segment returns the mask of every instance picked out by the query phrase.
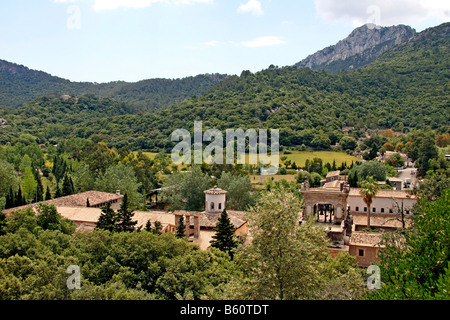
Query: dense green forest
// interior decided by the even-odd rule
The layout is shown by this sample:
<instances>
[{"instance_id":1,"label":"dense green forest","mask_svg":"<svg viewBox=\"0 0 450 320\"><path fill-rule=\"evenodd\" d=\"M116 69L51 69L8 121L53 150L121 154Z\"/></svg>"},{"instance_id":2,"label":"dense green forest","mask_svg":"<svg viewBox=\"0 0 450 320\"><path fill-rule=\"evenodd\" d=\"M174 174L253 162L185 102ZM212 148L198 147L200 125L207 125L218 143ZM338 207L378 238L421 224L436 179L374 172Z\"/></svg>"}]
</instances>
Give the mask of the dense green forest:
<instances>
[{"instance_id":1,"label":"dense green forest","mask_svg":"<svg viewBox=\"0 0 450 320\"><path fill-rule=\"evenodd\" d=\"M10 126L0 130L0 138L3 143L7 141L15 142L24 134L32 134L40 143L53 142L73 137L88 138L94 134L102 135L108 146L120 148L126 145L133 149L155 151L170 150L173 144L170 140L171 133L178 128L192 129L194 120L204 120L204 128L216 128L220 130L231 128L263 128L280 129L282 146L301 145L326 149L340 140L344 133L344 128L350 128L350 134L357 138L365 136L365 131L373 129L392 129L398 132L408 133L415 129L431 129L440 134L447 133L450 116L448 93L450 62L448 57L449 47L449 23L421 33L412 41L387 52L370 65L354 71L332 74L293 67L272 67L254 74L246 70L239 76L232 76L216 84L204 94L193 97L168 109L150 113L138 108L139 93L146 89L136 84L131 91L121 93L117 97L132 101L133 107L88 95L66 101L57 97L40 98L13 111L2 110L0 114ZM105 103L110 103L110 108L105 111ZM58 114L69 118L62 121ZM92 117L84 111L92 111ZM31 108L32 118L27 114Z\"/></svg>"},{"instance_id":2,"label":"dense green forest","mask_svg":"<svg viewBox=\"0 0 450 320\"><path fill-rule=\"evenodd\" d=\"M23 66L0 60L0 106L14 108L22 105L34 99L47 95L66 95L77 96L91 94L105 98L110 98L133 105L140 109L152 111L170 107L196 95L201 95L215 84L225 79L227 75L213 74L208 74L180 79L152 79L132 83L121 81L106 83L74 82L50 75L44 72L31 70Z\"/></svg>"}]
</instances>

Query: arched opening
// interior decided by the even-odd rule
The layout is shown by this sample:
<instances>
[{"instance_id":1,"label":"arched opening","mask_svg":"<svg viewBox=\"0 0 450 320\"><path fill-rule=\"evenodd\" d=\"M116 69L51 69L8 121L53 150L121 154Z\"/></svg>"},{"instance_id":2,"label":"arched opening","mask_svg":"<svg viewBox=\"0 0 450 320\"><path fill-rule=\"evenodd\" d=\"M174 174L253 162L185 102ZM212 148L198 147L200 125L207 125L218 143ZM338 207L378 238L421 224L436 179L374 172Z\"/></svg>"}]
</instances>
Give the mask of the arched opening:
<instances>
[{"instance_id":1,"label":"arched opening","mask_svg":"<svg viewBox=\"0 0 450 320\"><path fill-rule=\"evenodd\" d=\"M219 203L218 205L218 209L221 210L222 210L222 203Z\"/></svg>"},{"instance_id":2,"label":"arched opening","mask_svg":"<svg viewBox=\"0 0 450 320\"><path fill-rule=\"evenodd\" d=\"M330 204L319 203L314 205L313 209L313 213L316 218L317 218L317 222L322 223L333 223L335 220L335 212L336 214L335 206L331 204Z\"/></svg>"},{"instance_id":3,"label":"arched opening","mask_svg":"<svg viewBox=\"0 0 450 320\"><path fill-rule=\"evenodd\" d=\"M214 202L211 202L211 210L214 210L215 209L215 205Z\"/></svg>"}]
</instances>

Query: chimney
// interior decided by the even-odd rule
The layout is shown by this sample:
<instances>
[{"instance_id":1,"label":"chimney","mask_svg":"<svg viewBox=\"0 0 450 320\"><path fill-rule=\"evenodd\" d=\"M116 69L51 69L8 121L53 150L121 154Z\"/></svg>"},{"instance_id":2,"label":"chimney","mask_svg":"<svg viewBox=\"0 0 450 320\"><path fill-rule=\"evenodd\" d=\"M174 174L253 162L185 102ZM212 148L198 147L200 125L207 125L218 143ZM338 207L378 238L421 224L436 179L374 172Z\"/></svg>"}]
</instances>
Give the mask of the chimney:
<instances>
[{"instance_id":1,"label":"chimney","mask_svg":"<svg viewBox=\"0 0 450 320\"><path fill-rule=\"evenodd\" d=\"M116 190L116 195L120 196L121 195L120 190Z\"/></svg>"}]
</instances>

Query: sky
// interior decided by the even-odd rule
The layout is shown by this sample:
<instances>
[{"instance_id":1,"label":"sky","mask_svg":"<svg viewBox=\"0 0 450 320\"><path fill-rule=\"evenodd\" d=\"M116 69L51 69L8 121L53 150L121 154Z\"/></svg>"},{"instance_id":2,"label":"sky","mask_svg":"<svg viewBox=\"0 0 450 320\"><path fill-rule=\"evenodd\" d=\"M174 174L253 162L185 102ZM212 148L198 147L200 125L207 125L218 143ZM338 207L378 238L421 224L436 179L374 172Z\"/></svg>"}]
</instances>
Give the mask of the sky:
<instances>
[{"instance_id":1,"label":"sky","mask_svg":"<svg viewBox=\"0 0 450 320\"><path fill-rule=\"evenodd\" d=\"M239 74L244 70L256 72L267 68L271 65L282 66L293 65L319 50L334 44L348 36L357 27L369 22L384 26L403 24L409 25L419 31L450 21L450 1L446 0L1 0L0 5L0 58L73 81L103 82L120 81L132 82L155 78L181 78L206 73Z\"/></svg>"}]
</instances>

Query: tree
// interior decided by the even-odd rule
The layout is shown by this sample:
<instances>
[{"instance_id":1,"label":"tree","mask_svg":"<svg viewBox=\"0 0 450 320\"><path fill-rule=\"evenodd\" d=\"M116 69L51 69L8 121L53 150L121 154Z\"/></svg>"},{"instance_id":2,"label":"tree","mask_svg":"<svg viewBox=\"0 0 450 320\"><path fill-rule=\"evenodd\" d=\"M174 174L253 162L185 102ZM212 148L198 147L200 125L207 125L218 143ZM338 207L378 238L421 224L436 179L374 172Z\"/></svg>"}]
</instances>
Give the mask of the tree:
<instances>
[{"instance_id":1,"label":"tree","mask_svg":"<svg viewBox=\"0 0 450 320\"><path fill-rule=\"evenodd\" d=\"M108 202L102 209L102 211L98 221L96 224L96 229L101 229L113 232L117 230L116 224L118 220L117 214L114 211L111 207L111 202Z\"/></svg>"},{"instance_id":2,"label":"tree","mask_svg":"<svg viewBox=\"0 0 450 320\"><path fill-rule=\"evenodd\" d=\"M385 163L395 168L402 167L405 165L405 161L404 160L400 154L397 153L386 159Z\"/></svg>"},{"instance_id":3,"label":"tree","mask_svg":"<svg viewBox=\"0 0 450 320\"><path fill-rule=\"evenodd\" d=\"M13 165L7 162L2 159L0 159L0 197L6 196L10 191L10 189L16 190L19 182L19 179L16 171Z\"/></svg>"},{"instance_id":4,"label":"tree","mask_svg":"<svg viewBox=\"0 0 450 320\"><path fill-rule=\"evenodd\" d=\"M51 190L50 189L49 185L47 185L45 196L45 200L48 201L46 200L51 200L52 198Z\"/></svg>"},{"instance_id":5,"label":"tree","mask_svg":"<svg viewBox=\"0 0 450 320\"><path fill-rule=\"evenodd\" d=\"M35 198L35 196L37 184L31 167L26 167L22 177L23 192L26 200L33 199Z\"/></svg>"},{"instance_id":6,"label":"tree","mask_svg":"<svg viewBox=\"0 0 450 320\"><path fill-rule=\"evenodd\" d=\"M185 232L186 226L185 228L184 219L182 215L179 219L177 228L176 229L176 238L181 239L185 238Z\"/></svg>"},{"instance_id":7,"label":"tree","mask_svg":"<svg viewBox=\"0 0 450 320\"><path fill-rule=\"evenodd\" d=\"M36 189L34 201L36 202L40 202L44 200L44 193L42 181L40 174L38 169L34 169L36 170L33 170L35 179L36 181Z\"/></svg>"},{"instance_id":8,"label":"tree","mask_svg":"<svg viewBox=\"0 0 450 320\"><path fill-rule=\"evenodd\" d=\"M348 136L343 136L340 141L340 146L341 146L343 150L355 150L358 145L357 141L355 138Z\"/></svg>"},{"instance_id":9,"label":"tree","mask_svg":"<svg viewBox=\"0 0 450 320\"><path fill-rule=\"evenodd\" d=\"M361 188L360 192L363 197L363 200L366 204L368 208L367 223L367 228L371 228L370 224L371 210L371 205L373 200L376 196L379 186L378 184L373 177L369 176L361 184Z\"/></svg>"},{"instance_id":10,"label":"tree","mask_svg":"<svg viewBox=\"0 0 450 320\"><path fill-rule=\"evenodd\" d=\"M319 292L325 283L322 276L325 272L328 254L328 240L324 229L315 225L312 219L303 222L300 227L298 222L301 205L297 198L283 188L274 188L272 192L262 195L261 199L251 211L248 218L252 236L252 245L242 247L236 255L235 260L246 275L245 285L238 289L240 299L280 299L285 300L318 298Z\"/></svg>"},{"instance_id":11,"label":"tree","mask_svg":"<svg viewBox=\"0 0 450 320\"><path fill-rule=\"evenodd\" d=\"M73 182L70 176L66 173L63 180L62 191L62 196L66 196L73 195L75 191L74 188Z\"/></svg>"},{"instance_id":12,"label":"tree","mask_svg":"<svg viewBox=\"0 0 450 320\"><path fill-rule=\"evenodd\" d=\"M450 252L450 210L450 188L442 192L441 197L434 201L424 197L419 197L417 206L413 209L415 217L414 222L411 228L394 233L385 233L384 242L385 247L380 253L381 260L380 264L382 285L381 289L368 294L366 298L370 299L391 300L421 300L448 299L448 293L450 277L450 266L449 262Z\"/></svg>"},{"instance_id":13,"label":"tree","mask_svg":"<svg viewBox=\"0 0 450 320\"><path fill-rule=\"evenodd\" d=\"M151 220L148 220L145 226L144 230L148 232L152 232L152 224Z\"/></svg>"},{"instance_id":14,"label":"tree","mask_svg":"<svg viewBox=\"0 0 450 320\"><path fill-rule=\"evenodd\" d=\"M162 226L161 222L157 221L154 222L154 226L153 233L156 234L161 234L162 230Z\"/></svg>"},{"instance_id":15,"label":"tree","mask_svg":"<svg viewBox=\"0 0 450 320\"><path fill-rule=\"evenodd\" d=\"M446 134L437 135L436 138L436 145L441 148L444 148L450 145L450 133L446 133Z\"/></svg>"},{"instance_id":16,"label":"tree","mask_svg":"<svg viewBox=\"0 0 450 320\"><path fill-rule=\"evenodd\" d=\"M224 172L221 177L217 182L218 187L223 189L227 191L227 206L228 208L240 211L245 210L250 206L254 204L254 199L252 195L251 191L253 187L248 175L244 176L236 176L228 172Z\"/></svg>"},{"instance_id":17,"label":"tree","mask_svg":"<svg viewBox=\"0 0 450 320\"><path fill-rule=\"evenodd\" d=\"M122 201L121 205L117 213L117 231L122 232L130 232L134 231L137 221L133 221L134 212L130 209L130 205L128 201L128 196L129 195L125 194L122 200Z\"/></svg>"},{"instance_id":18,"label":"tree","mask_svg":"<svg viewBox=\"0 0 450 320\"><path fill-rule=\"evenodd\" d=\"M212 238L214 239L210 241L212 247L218 248L220 250L226 252L233 258L234 254L234 249L238 247L238 243L235 239L234 231L234 227L229 218L226 210L224 210L218 220L216 227L212 229L217 232Z\"/></svg>"},{"instance_id":19,"label":"tree","mask_svg":"<svg viewBox=\"0 0 450 320\"><path fill-rule=\"evenodd\" d=\"M7 226L6 214L1 211L0 212L0 236L6 234L6 224Z\"/></svg>"},{"instance_id":20,"label":"tree","mask_svg":"<svg viewBox=\"0 0 450 320\"><path fill-rule=\"evenodd\" d=\"M199 211L204 210L205 204L205 196L204 191L209 189L211 185L211 179L206 175L204 175L199 167L195 165L190 173L177 173L170 175L163 185L162 190L163 188L162 194L167 200L171 206L172 209L176 210Z\"/></svg>"},{"instance_id":21,"label":"tree","mask_svg":"<svg viewBox=\"0 0 450 320\"><path fill-rule=\"evenodd\" d=\"M96 190L105 192L114 193L118 190L120 190L122 194L127 194L130 206L138 206L142 199L142 196L139 192L140 183L139 183L135 174L132 168L124 166L122 163L116 166L112 166L107 168L104 174L100 174L95 183Z\"/></svg>"},{"instance_id":22,"label":"tree","mask_svg":"<svg viewBox=\"0 0 450 320\"><path fill-rule=\"evenodd\" d=\"M72 234L75 230L75 226L71 220L62 217L57 211L56 207L52 204L40 203L37 207L37 223L42 229L47 230L56 230L60 231L65 234Z\"/></svg>"}]
</instances>

